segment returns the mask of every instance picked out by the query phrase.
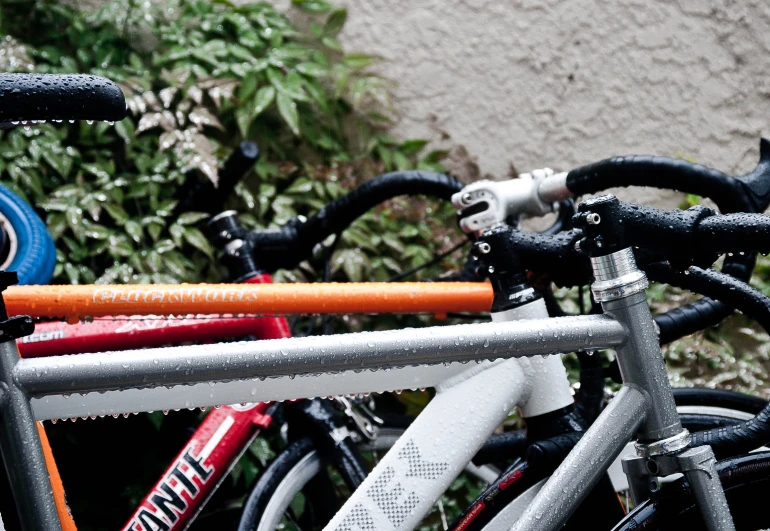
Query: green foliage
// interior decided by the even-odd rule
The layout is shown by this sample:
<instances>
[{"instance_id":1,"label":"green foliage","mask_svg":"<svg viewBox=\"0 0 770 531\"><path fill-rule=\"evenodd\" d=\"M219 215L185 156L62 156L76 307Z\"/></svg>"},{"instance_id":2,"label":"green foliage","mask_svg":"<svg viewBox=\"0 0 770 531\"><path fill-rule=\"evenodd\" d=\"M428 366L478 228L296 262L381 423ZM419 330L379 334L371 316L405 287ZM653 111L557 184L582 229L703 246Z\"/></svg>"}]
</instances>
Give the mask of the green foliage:
<instances>
[{"instance_id":1,"label":"green foliage","mask_svg":"<svg viewBox=\"0 0 770 531\"><path fill-rule=\"evenodd\" d=\"M59 250L55 281L75 283L107 282L162 283L222 280L222 272L216 265L214 252L201 231L205 216L194 212L173 220L172 215L186 173L216 182L217 166L242 139L256 140L264 153L256 171L241 184L229 207L248 213L243 220L251 226L277 225L298 214L309 214L353 186L382 171L414 167L439 169L440 151L421 156L426 144L421 140L398 141L383 132L393 114L386 81L365 71L374 58L361 53L345 54L336 38L348 13L323 2L296 2L315 15L308 31L300 31L270 5L184 0L154 3L126 0L109 2L98 12L83 13L51 0L26 1L10 0L3 3L0 31L8 36L0 48L0 69L59 73L90 72L116 80L125 92L131 116L118 124L58 124L0 133L0 178L43 211ZM432 257L435 250L446 246L453 230L449 205L437 208L421 201L396 201L361 219L337 244L330 271L336 280L380 280ZM296 272L278 274L279 278L314 280L321 265L315 262ZM443 270L435 267L423 273L434 277Z\"/></svg>"},{"instance_id":2,"label":"green foliage","mask_svg":"<svg viewBox=\"0 0 770 531\"><path fill-rule=\"evenodd\" d=\"M426 140L399 140L386 133L394 114L386 81L366 70L376 58L363 53L346 53L336 38L347 20L347 11L318 0L293 1L310 14L307 28L299 29L267 3L233 4L225 0L109 1L97 12L82 12L53 0L4 0L0 6L0 70L52 73L94 73L118 82L126 95L130 117L117 124L64 123L0 132L0 179L33 204L45 218L57 245L56 283L167 283L223 280L223 273L203 232L206 215L194 212L173 216L186 175L216 182L218 166L243 139L257 141L263 153L259 165L239 186L227 207L240 211L245 224L252 227L278 226L296 215L308 215L356 185L383 171L412 168L439 170L444 151L426 152ZM383 280L427 261L459 239L451 205L413 198L388 202L363 217L318 255L295 271L278 271L278 280L311 281L326 278L339 281ZM73 473L65 477L80 529L114 527L122 522L174 454L154 456L151 443L142 448L140 475L114 474L99 481L103 504L96 502L93 480ZM236 466L219 506L232 506L232 491L240 496L282 444L275 433L257 439ZM92 457L76 453L90 448L69 423L51 428L52 442L68 463ZM372 323L359 315L323 321L318 329L359 329L429 321L429 316L382 319ZM158 413L120 421L146 427L135 436L152 441L177 420ZM411 278L431 278L442 274L451 262L428 267ZM420 408L421 394L404 393L415 399L413 407ZM98 433L101 440L112 432L104 425Z\"/></svg>"}]
</instances>

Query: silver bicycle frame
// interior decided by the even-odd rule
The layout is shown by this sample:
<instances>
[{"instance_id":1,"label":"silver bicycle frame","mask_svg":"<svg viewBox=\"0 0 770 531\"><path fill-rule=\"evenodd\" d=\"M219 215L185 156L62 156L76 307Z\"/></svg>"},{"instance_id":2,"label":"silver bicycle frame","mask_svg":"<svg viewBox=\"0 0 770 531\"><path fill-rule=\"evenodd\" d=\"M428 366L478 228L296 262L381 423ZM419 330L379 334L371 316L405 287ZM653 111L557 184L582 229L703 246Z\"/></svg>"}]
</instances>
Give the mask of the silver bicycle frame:
<instances>
[{"instance_id":1,"label":"silver bicycle frame","mask_svg":"<svg viewBox=\"0 0 770 531\"><path fill-rule=\"evenodd\" d=\"M20 360L14 342L0 343L0 447L9 470L13 471L16 500L27 529L60 530L30 401L35 401L37 411L45 411L45 401L57 396L73 401L69 413L78 416L91 415L94 401L81 401L76 396L132 390L154 393L152 404L145 403L143 409L170 409L176 406L171 392L178 388L198 393L190 399L192 405L214 405L192 384L215 385L231 382L249 382L238 388L242 401L254 401L254 392L268 379L280 379L286 386L311 374L341 374L350 376L333 392L343 394L360 392L356 379L386 368L398 375L387 383L401 389L415 386L415 378L402 367L526 357L584 350L615 348L625 384L618 396L613 400L535 498L515 526L516 530L559 529L630 439L637 435L639 453L651 463L672 462L688 453L689 436L679 422L652 321L643 291L647 281L638 274L630 250L594 260L595 292L607 315L542 319L253 342L76 355ZM709 529L732 530L732 523L710 449L704 446L693 465L685 469ZM387 485L393 477L385 477L373 490L383 498L383 518L404 520L400 511L412 503L399 483ZM453 469L448 464L425 461L406 441L402 458L409 463L409 472L429 478ZM282 394L306 396L298 385ZM286 398L278 393L259 400ZM342 521L337 529L353 528ZM483 387L469 387L475 392L483 392Z\"/></svg>"},{"instance_id":2,"label":"silver bicycle frame","mask_svg":"<svg viewBox=\"0 0 770 531\"><path fill-rule=\"evenodd\" d=\"M344 377L333 391L310 391L316 396L362 392L359 378L395 373L382 390L435 385L446 379L445 363L491 360L619 347L628 338L625 328L613 318L606 316L582 316L549 319L464 325L224 344L150 349L107 353L83 354L19 360L15 342L0 343L0 447L9 470L23 471L15 496L27 529L60 530L30 401L34 402L39 418L56 418L45 414L45 405L54 399L69 402L68 416L90 416L96 414L92 408L100 396L106 404L110 397L107 393L150 393L154 398L132 412L176 408L180 392L198 392L188 399L190 407L222 404L200 389L229 383L239 385L239 399L231 395L226 403L255 401L253 390L277 378L284 389L273 396L259 396L259 401L309 396L302 375L324 374ZM438 365L436 373L423 369L424 376L417 382L411 371L398 369L413 365ZM370 392L379 389L370 378Z\"/></svg>"}]
</instances>

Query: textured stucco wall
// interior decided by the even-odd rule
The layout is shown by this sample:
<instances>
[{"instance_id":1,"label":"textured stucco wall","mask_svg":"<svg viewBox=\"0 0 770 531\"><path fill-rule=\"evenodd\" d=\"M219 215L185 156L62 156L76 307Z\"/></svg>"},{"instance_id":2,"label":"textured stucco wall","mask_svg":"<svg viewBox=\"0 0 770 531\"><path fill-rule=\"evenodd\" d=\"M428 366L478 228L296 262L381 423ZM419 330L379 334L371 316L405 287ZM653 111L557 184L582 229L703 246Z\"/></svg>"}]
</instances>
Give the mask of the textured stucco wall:
<instances>
[{"instance_id":1,"label":"textured stucco wall","mask_svg":"<svg viewBox=\"0 0 770 531\"><path fill-rule=\"evenodd\" d=\"M440 139L442 131L452 136L446 143L465 146L484 172L503 178L513 163L519 172L547 165L560 170L613 155L645 153L687 157L729 172L747 172L756 162L759 135L770 133L770 2L766 0L615 1L603 0L347 0L349 18L341 38L347 50L373 53L383 57L378 70L396 82L395 93L402 117L396 131L402 136ZM671 196L663 204L675 205L679 199Z\"/></svg>"}]
</instances>

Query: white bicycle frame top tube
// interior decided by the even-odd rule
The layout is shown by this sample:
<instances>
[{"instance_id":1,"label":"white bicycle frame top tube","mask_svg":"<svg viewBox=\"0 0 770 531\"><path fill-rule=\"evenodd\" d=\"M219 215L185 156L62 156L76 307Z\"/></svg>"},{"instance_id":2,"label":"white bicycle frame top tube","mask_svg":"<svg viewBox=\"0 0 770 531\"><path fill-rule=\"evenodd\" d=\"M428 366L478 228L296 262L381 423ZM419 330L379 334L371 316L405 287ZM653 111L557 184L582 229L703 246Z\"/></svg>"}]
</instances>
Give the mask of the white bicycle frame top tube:
<instances>
[{"instance_id":1,"label":"white bicycle frame top tube","mask_svg":"<svg viewBox=\"0 0 770 531\"><path fill-rule=\"evenodd\" d=\"M385 531L401 531L415 529L482 445L517 404L532 414L541 414L560 409L573 402L565 370L558 355L480 364L438 385L436 395L325 528L326 531L351 531L355 529ZM494 315L495 321L548 317L544 301L538 300L515 309ZM534 399L535 394L548 396Z\"/></svg>"}]
</instances>

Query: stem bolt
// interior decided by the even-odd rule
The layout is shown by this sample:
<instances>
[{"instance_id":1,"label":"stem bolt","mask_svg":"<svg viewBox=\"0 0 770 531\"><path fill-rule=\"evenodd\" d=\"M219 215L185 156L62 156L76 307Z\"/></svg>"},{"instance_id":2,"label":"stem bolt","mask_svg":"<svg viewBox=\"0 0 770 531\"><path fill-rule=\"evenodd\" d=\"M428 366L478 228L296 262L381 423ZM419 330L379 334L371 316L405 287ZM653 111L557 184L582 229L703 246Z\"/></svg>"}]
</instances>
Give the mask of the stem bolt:
<instances>
[{"instance_id":1,"label":"stem bolt","mask_svg":"<svg viewBox=\"0 0 770 531\"><path fill-rule=\"evenodd\" d=\"M601 218L599 214L597 213L590 213L586 215L586 220L587 224L592 225L597 225L601 222Z\"/></svg>"},{"instance_id":2,"label":"stem bolt","mask_svg":"<svg viewBox=\"0 0 770 531\"><path fill-rule=\"evenodd\" d=\"M491 250L491 246L486 242L480 242L477 247L480 254L488 254Z\"/></svg>"}]
</instances>

